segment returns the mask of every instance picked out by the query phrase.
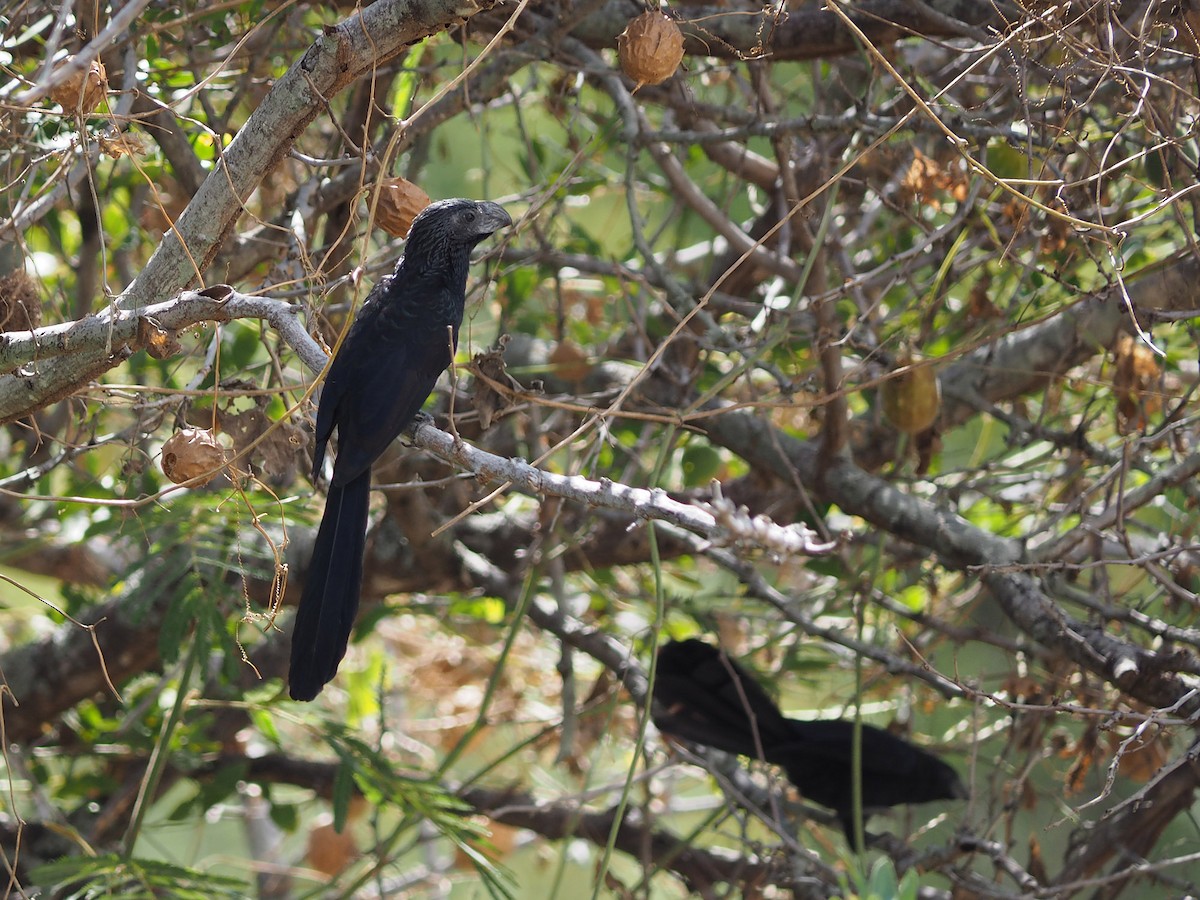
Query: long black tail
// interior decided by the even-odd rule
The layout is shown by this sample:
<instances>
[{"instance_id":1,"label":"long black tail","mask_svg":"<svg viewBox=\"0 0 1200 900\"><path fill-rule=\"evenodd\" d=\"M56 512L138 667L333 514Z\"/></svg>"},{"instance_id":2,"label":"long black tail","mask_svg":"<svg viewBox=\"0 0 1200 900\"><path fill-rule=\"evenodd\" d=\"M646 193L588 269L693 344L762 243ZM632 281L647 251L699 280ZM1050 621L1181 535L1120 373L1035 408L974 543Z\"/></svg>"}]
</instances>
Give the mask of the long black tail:
<instances>
[{"instance_id":1,"label":"long black tail","mask_svg":"<svg viewBox=\"0 0 1200 900\"><path fill-rule=\"evenodd\" d=\"M312 700L335 675L346 650L358 607L363 573L363 561L370 495L370 469L341 487L331 484L315 544L304 590L295 619L292 638L289 683L290 696L296 700Z\"/></svg>"},{"instance_id":2,"label":"long black tail","mask_svg":"<svg viewBox=\"0 0 1200 900\"><path fill-rule=\"evenodd\" d=\"M698 640L668 643L660 648L651 710L658 729L689 741L780 765L805 798L835 811L851 846L855 846L852 759L855 736L853 720L794 720L785 718L768 694L749 673L715 647ZM860 730L861 790L863 810L944 799L966 798L967 791L953 768L931 753L881 729L863 723Z\"/></svg>"}]
</instances>

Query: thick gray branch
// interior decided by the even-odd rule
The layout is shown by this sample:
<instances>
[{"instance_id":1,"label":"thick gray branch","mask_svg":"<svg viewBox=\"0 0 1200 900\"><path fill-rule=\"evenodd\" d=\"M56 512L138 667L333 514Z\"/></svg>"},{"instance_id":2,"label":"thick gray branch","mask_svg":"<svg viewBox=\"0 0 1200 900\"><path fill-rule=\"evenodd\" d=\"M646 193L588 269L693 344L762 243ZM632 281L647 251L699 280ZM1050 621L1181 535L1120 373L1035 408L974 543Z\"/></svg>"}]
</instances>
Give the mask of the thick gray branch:
<instances>
[{"instance_id":1,"label":"thick gray branch","mask_svg":"<svg viewBox=\"0 0 1200 900\"><path fill-rule=\"evenodd\" d=\"M1043 324L1010 334L961 358L940 373L945 401L942 421L955 425L977 414L977 404L970 402L978 397L993 403L1029 394L1110 346L1118 335L1132 327L1131 311L1116 287L1088 298ZM1127 284L1128 294L1143 328L1150 328L1156 313L1200 312L1200 260L1189 257L1180 262L1134 278Z\"/></svg>"},{"instance_id":2,"label":"thick gray branch","mask_svg":"<svg viewBox=\"0 0 1200 900\"><path fill-rule=\"evenodd\" d=\"M740 544L752 544L770 551L815 554L828 552L833 545L820 543L804 525L779 526L762 516L750 521L717 498L712 505L695 505L674 500L663 490L632 487L605 479L597 481L578 476L559 475L536 467L523 460L498 456L457 440L452 435L421 422L411 432L415 445L488 482L512 485L535 495L555 496L592 506L624 512L644 520L662 520L715 541L734 541Z\"/></svg>"},{"instance_id":3,"label":"thick gray branch","mask_svg":"<svg viewBox=\"0 0 1200 900\"><path fill-rule=\"evenodd\" d=\"M773 60L803 60L858 52L857 39L823 3L790 4L780 16L773 13L777 5L757 3L678 7L688 54L734 60L749 55L767 55ZM865 0L848 7L851 17L875 46L884 46L910 36L945 37L973 36L978 40L986 36L986 29L1007 30L1006 11L1011 21L1016 19L1016 7L1011 4L973 0L930 0L922 5L904 0ZM572 35L596 50L615 46L615 39L632 18L645 10L645 5L629 0L613 0L572 30Z\"/></svg>"},{"instance_id":4,"label":"thick gray branch","mask_svg":"<svg viewBox=\"0 0 1200 900\"><path fill-rule=\"evenodd\" d=\"M47 355L62 357L99 352L111 357L123 357L144 346L147 327L155 332L174 332L207 322L227 322L243 318L265 319L297 353L304 363L319 372L326 356L299 321L301 306L267 298L242 294L225 285L216 285L202 292L186 291L169 300L128 311L112 307L104 312L75 321L48 326L34 330L0 333L0 371L11 371Z\"/></svg>"},{"instance_id":5,"label":"thick gray branch","mask_svg":"<svg viewBox=\"0 0 1200 900\"><path fill-rule=\"evenodd\" d=\"M1018 569L1024 550L1019 542L994 535L946 509L907 493L847 462L824 469L820 463L818 446L788 436L753 415L735 412L706 419L708 436L715 442L736 452L757 469L770 472L786 483L802 483L849 514L858 516L891 534L931 550L949 568L984 570L983 579L1005 613L1024 634L1101 676L1135 698L1158 708L1170 707L1187 698L1178 710L1185 716L1200 710L1200 702L1184 679L1168 670L1186 661L1144 649L1068 615L1044 593L1037 578Z\"/></svg>"},{"instance_id":6,"label":"thick gray branch","mask_svg":"<svg viewBox=\"0 0 1200 900\"><path fill-rule=\"evenodd\" d=\"M491 0L380 0L335 27L329 27L273 87L225 151L172 230L166 234L146 266L114 303L120 310L135 310L176 294L201 277L242 212L244 200L277 165L312 120L325 108L329 99L365 73L411 44L491 7ZM60 398L120 362L123 356L101 349L49 361L28 377L0 375L0 421L10 421L28 414Z\"/></svg>"}]
</instances>

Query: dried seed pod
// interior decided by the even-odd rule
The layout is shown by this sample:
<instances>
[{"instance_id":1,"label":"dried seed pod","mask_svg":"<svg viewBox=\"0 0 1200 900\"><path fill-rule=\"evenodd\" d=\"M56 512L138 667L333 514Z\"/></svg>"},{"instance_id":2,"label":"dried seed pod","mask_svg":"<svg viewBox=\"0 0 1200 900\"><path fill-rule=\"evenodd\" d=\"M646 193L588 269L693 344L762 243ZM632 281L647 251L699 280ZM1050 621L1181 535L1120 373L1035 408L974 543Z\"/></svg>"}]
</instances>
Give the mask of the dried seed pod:
<instances>
[{"instance_id":1,"label":"dried seed pod","mask_svg":"<svg viewBox=\"0 0 1200 900\"><path fill-rule=\"evenodd\" d=\"M659 11L652 11L641 14L631 21L617 40L620 65L623 72L635 82L638 89L645 84L657 84L663 82L675 73L684 56L684 43L682 33L674 21Z\"/></svg>"},{"instance_id":2,"label":"dried seed pod","mask_svg":"<svg viewBox=\"0 0 1200 900\"><path fill-rule=\"evenodd\" d=\"M417 184L402 178L385 179L381 186L377 204L375 221L378 226L391 235L399 237L406 236L415 217L431 203L429 196Z\"/></svg>"},{"instance_id":3,"label":"dried seed pod","mask_svg":"<svg viewBox=\"0 0 1200 900\"><path fill-rule=\"evenodd\" d=\"M148 355L155 359L164 360L182 352L182 348L175 331L162 328L155 320L150 317L143 316L138 318L137 343L141 349L145 349Z\"/></svg>"},{"instance_id":4,"label":"dried seed pod","mask_svg":"<svg viewBox=\"0 0 1200 900\"><path fill-rule=\"evenodd\" d=\"M92 61L87 68L70 76L50 91L50 98L69 113L79 112L83 115L90 115L98 106L108 90L105 68L98 59ZM69 64L75 57L70 56L55 66L56 71Z\"/></svg>"},{"instance_id":5,"label":"dried seed pod","mask_svg":"<svg viewBox=\"0 0 1200 900\"><path fill-rule=\"evenodd\" d=\"M549 359L555 374L569 381L577 383L582 382L591 372L593 367L589 361L587 354L582 348L570 341L565 339L558 343L550 355Z\"/></svg>"},{"instance_id":6,"label":"dried seed pod","mask_svg":"<svg viewBox=\"0 0 1200 900\"><path fill-rule=\"evenodd\" d=\"M194 486L203 486L218 475L225 463L225 449L210 430L188 427L176 432L163 445L161 457L161 469L172 482L179 484L200 476L208 476Z\"/></svg>"},{"instance_id":7,"label":"dried seed pod","mask_svg":"<svg viewBox=\"0 0 1200 900\"><path fill-rule=\"evenodd\" d=\"M1119 434L1127 434L1148 426L1151 418L1161 410L1164 396L1160 382L1162 375L1156 356L1141 340L1130 335L1121 335L1112 349L1115 366L1112 383L1112 390L1117 402L1117 424Z\"/></svg>"},{"instance_id":8,"label":"dried seed pod","mask_svg":"<svg viewBox=\"0 0 1200 900\"><path fill-rule=\"evenodd\" d=\"M900 368L908 369L886 379L880 387L880 397L884 416L897 430L909 434L918 434L927 430L934 424L940 411L940 385L932 365L912 365L919 360L913 358L901 358L898 362Z\"/></svg>"},{"instance_id":9,"label":"dried seed pod","mask_svg":"<svg viewBox=\"0 0 1200 900\"><path fill-rule=\"evenodd\" d=\"M10 331L31 330L40 326L42 315L39 293L35 282L23 269L16 269L0 278L0 331Z\"/></svg>"},{"instance_id":10,"label":"dried seed pod","mask_svg":"<svg viewBox=\"0 0 1200 900\"><path fill-rule=\"evenodd\" d=\"M110 128L100 135L98 141L101 152L116 160L125 155L144 157L148 154L145 140L139 135L131 131L124 132L115 128Z\"/></svg>"}]
</instances>

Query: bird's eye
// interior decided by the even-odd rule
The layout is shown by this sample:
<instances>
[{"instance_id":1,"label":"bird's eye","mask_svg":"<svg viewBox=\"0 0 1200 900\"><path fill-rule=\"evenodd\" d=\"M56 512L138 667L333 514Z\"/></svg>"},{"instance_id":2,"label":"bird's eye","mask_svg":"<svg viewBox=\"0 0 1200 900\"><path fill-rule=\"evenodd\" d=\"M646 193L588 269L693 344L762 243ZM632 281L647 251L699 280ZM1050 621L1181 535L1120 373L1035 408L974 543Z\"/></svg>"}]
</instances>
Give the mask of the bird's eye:
<instances>
[{"instance_id":1,"label":"bird's eye","mask_svg":"<svg viewBox=\"0 0 1200 900\"><path fill-rule=\"evenodd\" d=\"M464 215L464 220L468 222L473 222L476 218L476 213L473 211L467 211Z\"/></svg>"}]
</instances>

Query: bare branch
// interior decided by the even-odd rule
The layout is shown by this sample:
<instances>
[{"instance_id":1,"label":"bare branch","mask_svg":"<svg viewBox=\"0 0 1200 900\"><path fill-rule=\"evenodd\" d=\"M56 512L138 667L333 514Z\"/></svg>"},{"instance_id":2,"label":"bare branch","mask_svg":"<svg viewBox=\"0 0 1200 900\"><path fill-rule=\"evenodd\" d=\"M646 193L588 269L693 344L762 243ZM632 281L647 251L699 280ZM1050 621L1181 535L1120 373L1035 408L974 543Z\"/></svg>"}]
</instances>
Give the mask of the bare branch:
<instances>
[{"instance_id":1,"label":"bare branch","mask_svg":"<svg viewBox=\"0 0 1200 900\"><path fill-rule=\"evenodd\" d=\"M565 476L534 467L524 460L504 458L473 447L424 422L419 422L409 431L415 445L486 481L513 486L537 496L557 496L593 507L621 511L643 520L653 519L668 522L715 541L753 542L770 551L816 555L829 552L834 545L818 541L814 533L801 523L781 527L763 517L748 525L727 530L707 506L683 503L672 499L664 490L636 488L605 479L596 481L577 476ZM722 513L728 521L732 518L727 510Z\"/></svg>"},{"instance_id":2,"label":"bare branch","mask_svg":"<svg viewBox=\"0 0 1200 900\"><path fill-rule=\"evenodd\" d=\"M202 275L242 213L244 201L286 154L309 123L325 108L329 98L405 47L490 7L490 2L462 4L448 0L379 0L335 27L329 28L272 88L222 154L216 166L140 273L114 303L120 310L135 310L175 294ZM121 360L119 355L94 352L47 363L30 377L0 375L0 420L11 422L65 395Z\"/></svg>"},{"instance_id":3,"label":"bare branch","mask_svg":"<svg viewBox=\"0 0 1200 900\"><path fill-rule=\"evenodd\" d=\"M199 292L186 290L173 299L132 310L111 307L106 311L77 321L43 327L32 331L0 333L0 370L9 371L27 364L37 364L45 359L100 352L113 357L127 356L144 345L143 331L146 326L168 332L175 332L206 322L228 322L244 318L266 319L297 353L305 364L319 372L324 364L325 354L300 323L301 306L268 298L245 295L228 286L218 284ZM0 414L0 422L7 422L18 416Z\"/></svg>"}]
</instances>

